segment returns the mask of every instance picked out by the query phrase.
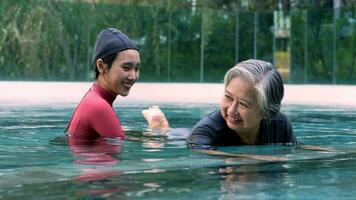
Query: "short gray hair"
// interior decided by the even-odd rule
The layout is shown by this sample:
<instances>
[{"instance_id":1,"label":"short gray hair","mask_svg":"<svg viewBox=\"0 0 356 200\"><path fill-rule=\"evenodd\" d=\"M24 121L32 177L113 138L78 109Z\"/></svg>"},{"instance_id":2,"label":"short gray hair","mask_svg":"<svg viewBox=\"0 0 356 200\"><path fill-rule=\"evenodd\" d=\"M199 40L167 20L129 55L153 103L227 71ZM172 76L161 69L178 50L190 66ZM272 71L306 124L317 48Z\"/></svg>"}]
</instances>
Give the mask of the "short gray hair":
<instances>
[{"instance_id":1,"label":"short gray hair","mask_svg":"<svg viewBox=\"0 0 356 200\"><path fill-rule=\"evenodd\" d=\"M271 119L273 117L279 112L281 104L282 99L284 94L284 90L283 81L280 74L277 70L271 63L259 60L250 59L239 63L233 67L225 74L224 81L225 89L233 78L237 77L241 78L246 81L250 82L253 86L256 93L258 106L267 118Z\"/></svg>"}]
</instances>

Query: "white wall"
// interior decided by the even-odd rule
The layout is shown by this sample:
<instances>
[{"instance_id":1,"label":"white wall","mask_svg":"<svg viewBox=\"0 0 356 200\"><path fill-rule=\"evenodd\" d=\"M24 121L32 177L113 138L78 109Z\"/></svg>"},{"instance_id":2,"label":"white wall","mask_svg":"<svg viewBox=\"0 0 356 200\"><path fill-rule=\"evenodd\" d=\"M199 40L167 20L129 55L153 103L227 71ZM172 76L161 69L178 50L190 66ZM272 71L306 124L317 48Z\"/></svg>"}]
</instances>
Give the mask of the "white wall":
<instances>
[{"instance_id":1,"label":"white wall","mask_svg":"<svg viewBox=\"0 0 356 200\"><path fill-rule=\"evenodd\" d=\"M23 105L42 104L62 104L71 103L75 104L79 102L82 97L93 83L85 82L17 82L4 81L0 83L0 104L19 104ZM128 97L118 97L115 103L135 101L133 102L165 103L219 103L223 90L223 84L175 83L136 83L133 87ZM285 85L285 95L282 103L285 105L310 105L340 107L356 107L356 86L334 85Z\"/></svg>"}]
</instances>

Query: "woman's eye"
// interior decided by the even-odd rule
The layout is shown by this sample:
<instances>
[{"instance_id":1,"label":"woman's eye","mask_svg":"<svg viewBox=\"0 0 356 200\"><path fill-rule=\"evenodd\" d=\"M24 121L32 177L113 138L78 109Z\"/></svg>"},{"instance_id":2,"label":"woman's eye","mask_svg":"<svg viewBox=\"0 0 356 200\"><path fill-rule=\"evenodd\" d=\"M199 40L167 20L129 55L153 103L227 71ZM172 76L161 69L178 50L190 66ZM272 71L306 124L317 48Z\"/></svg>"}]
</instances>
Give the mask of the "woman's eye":
<instances>
[{"instance_id":1,"label":"woman's eye","mask_svg":"<svg viewBox=\"0 0 356 200\"><path fill-rule=\"evenodd\" d=\"M230 95L225 95L225 98L228 100L232 100L232 97L228 96Z\"/></svg>"},{"instance_id":2,"label":"woman's eye","mask_svg":"<svg viewBox=\"0 0 356 200\"><path fill-rule=\"evenodd\" d=\"M240 105L246 108L248 107L248 104L247 104L243 102L239 102Z\"/></svg>"}]
</instances>

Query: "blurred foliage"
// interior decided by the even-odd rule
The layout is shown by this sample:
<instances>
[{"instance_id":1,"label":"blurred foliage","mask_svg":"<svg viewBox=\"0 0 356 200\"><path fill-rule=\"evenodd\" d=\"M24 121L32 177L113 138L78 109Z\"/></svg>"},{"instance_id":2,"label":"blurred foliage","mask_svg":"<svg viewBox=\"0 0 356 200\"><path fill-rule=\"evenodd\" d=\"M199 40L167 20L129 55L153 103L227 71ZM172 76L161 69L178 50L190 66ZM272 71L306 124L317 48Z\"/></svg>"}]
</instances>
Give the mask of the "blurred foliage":
<instances>
[{"instance_id":1,"label":"blurred foliage","mask_svg":"<svg viewBox=\"0 0 356 200\"><path fill-rule=\"evenodd\" d=\"M292 11L292 16L291 59L292 66L291 70L291 82L296 83L329 83L352 84L356 84L356 39L355 24L356 22L355 9L344 9L336 10L339 16L335 16L335 10L329 9L312 9L303 11L299 10Z\"/></svg>"},{"instance_id":2,"label":"blurred foliage","mask_svg":"<svg viewBox=\"0 0 356 200\"><path fill-rule=\"evenodd\" d=\"M355 8L353 1L342 1L343 5L341 9L333 10L329 0L308 1L270 0L265 1L257 0L181 0L177 1L157 0L62 0L0 0L0 80L44 80L85 81L92 80L94 71L91 62L91 58L96 35L105 27L116 27L137 41L140 48L142 65L141 70L141 81L172 82L221 82L225 72L237 62L252 58L256 58L274 62L287 52L290 52L286 58L291 58L286 81L293 83L356 83ZM291 22L290 39L274 38L274 10L284 10L290 17Z\"/></svg>"}]
</instances>

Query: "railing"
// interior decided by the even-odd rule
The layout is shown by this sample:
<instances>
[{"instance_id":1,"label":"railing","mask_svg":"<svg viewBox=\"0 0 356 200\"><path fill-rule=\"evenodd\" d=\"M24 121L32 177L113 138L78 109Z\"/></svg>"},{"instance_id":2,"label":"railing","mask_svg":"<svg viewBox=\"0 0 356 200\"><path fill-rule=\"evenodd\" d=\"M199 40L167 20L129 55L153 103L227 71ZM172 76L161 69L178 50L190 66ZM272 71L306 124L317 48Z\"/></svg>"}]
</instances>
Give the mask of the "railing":
<instances>
[{"instance_id":1,"label":"railing","mask_svg":"<svg viewBox=\"0 0 356 200\"><path fill-rule=\"evenodd\" d=\"M225 71L240 61L253 58L269 61L276 65L287 83L356 84L356 56L355 9L292 10L288 12L274 11L251 11L239 10L231 11L202 8L165 8L83 3L73 3L57 1L15 1L5 0L0 2L0 80L61 80L80 81L91 80L94 70L90 62L96 35L102 28L114 26L120 29L136 40L141 50L141 81L152 82L221 82Z\"/></svg>"}]
</instances>

